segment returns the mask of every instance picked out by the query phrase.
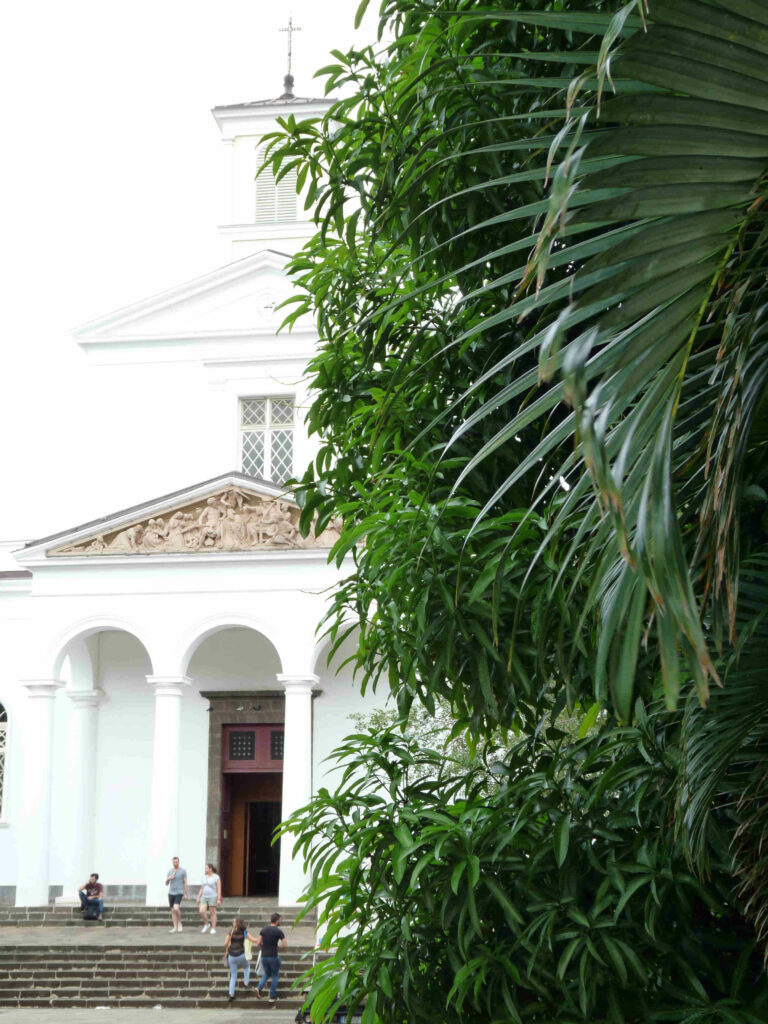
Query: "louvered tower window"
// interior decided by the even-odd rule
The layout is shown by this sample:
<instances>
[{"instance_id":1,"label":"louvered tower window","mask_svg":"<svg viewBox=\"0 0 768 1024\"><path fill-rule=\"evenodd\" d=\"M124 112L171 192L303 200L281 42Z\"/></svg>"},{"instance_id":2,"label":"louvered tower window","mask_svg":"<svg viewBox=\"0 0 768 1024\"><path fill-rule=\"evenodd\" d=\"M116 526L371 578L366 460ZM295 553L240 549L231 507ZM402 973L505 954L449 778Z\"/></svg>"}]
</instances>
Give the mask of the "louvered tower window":
<instances>
[{"instance_id":1,"label":"louvered tower window","mask_svg":"<svg viewBox=\"0 0 768 1024\"><path fill-rule=\"evenodd\" d=\"M240 399L241 471L250 476L282 483L293 475L294 434L295 407L293 398L250 397Z\"/></svg>"},{"instance_id":2,"label":"louvered tower window","mask_svg":"<svg viewBox=\"0 0 768 1024\"><path fill-rule=\"evenodd\" d=\"M3 705L0 703L0 819L3 815L4 790L7 749L7 736L8 722L7 713Z\"/></svg>"},{"instance_id":3,"label":"louvered tower window","mask_svg":"<svg viewBox=\"0 0 768 1024\"><path fill-rule=\"evenodd\" d=\"M265 168L255 179L255 222L261 224L293 221L297 220L297 198L296 189L297 177L295 168L288 172L277 183L272 168ZM257 169L261 168L265 158L265 147L259 147L257 151Z\"/></svg>"}]
</instances>

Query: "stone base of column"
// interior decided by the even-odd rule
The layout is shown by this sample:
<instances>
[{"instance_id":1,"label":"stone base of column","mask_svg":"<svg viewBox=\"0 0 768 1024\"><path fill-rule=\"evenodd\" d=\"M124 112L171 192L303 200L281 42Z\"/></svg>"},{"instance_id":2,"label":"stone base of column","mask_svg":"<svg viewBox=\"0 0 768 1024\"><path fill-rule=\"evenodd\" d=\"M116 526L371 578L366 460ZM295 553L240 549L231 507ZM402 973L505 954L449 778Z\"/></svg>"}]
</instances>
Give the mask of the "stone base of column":
<instances>
[{"instance_id":1,"label":"stone base of column","mask_svg":"<svg viewBox=\"0 0 768 1024\"><path fill-rule=\"evenodd\" d=\"M78 892L73 894L69 893L55 898L54 902L55 906L69 907L72 906L79 906L80 901Z\"/></svg>"},{"instance_id":2,"label":"stone base of column","mask_svg":"<svg viewBox=\"0 0 768 1024\"><path fill-rule=\"evenodd\" d=\"M31 882L27 883L21 882L17 883L15 899L15 905L20 907L41 906L47 906L49 902L48 884L47 879L44 883L36 882Z\"/></svg>"},{"instance_id":3,"label":"stone base of column","mask_svg":"<svg viewBox=\"0 0 768 1024\"><path fill-rule=\"evenodd\" d=\"M161 906L168 909L168 887L161 882L160 885L152 885L148 883L146 887L146 894L145 905L149 907L156 907ZM167 872L167 866L163 869Z\"/></svg>"}]
</instances>

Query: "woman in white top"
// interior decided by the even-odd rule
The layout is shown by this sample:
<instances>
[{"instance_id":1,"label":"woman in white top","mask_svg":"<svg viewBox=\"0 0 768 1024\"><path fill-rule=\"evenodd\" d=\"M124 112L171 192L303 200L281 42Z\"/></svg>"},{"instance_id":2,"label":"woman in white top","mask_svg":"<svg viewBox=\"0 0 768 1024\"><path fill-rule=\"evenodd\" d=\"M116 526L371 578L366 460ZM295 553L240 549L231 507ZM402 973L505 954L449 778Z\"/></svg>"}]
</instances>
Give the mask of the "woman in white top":
<instances>
[{"instance_id":1,"label":"woman in white top","mask_svg":"<svg viewBox=\"0 0 768 1024\"><path fill-rule=\"evenodd\" d=\"M197 900L204 923L201 933L216 933L217 909L221 904L222 900L221 880L213 864L208 863L205 867L205 879L198 894ZM208 916L210 909L210 923Z\"/></svg>"}]
</instances>

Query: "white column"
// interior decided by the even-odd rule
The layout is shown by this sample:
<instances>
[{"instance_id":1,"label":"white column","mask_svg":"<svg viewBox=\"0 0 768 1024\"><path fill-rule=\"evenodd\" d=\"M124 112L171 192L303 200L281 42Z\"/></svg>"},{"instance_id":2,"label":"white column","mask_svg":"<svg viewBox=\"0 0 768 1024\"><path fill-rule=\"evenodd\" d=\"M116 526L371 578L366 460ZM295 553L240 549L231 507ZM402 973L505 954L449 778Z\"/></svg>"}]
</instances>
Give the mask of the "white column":
<instances>
[{"instance_id":1,"label":"white column","mask_svg":"<svg viewBox=\"0 0 768 1024\"><path fill-rule=\"evenodd\" d=\"M51 812L51 790L53 762L54 722L54 698L65 683L54 679L20 681L27 691L28 699L24 723L24 733L22 746L23 796L19 814L20 822L18 874L16 897L16 906L39 906L48 904Z\"/></svg>"},{"instance_id":2,"label":"white column","mask_svg":"<svg viewBox=\"0 0 768 1024\"><path fill-rule=\"evenodd\" d=\"M282 803L281 811L283 820L308 802L312 794L312 690L319 678L311 673L299 676L280 674L276 676L285 689L285 714ZM293 844L288 837L281 840L280 861L279 904L284 907L297 904L307 882L301 858L293 859Z\"/></svg>"},{"instance_id":3,"label":"white column","mask_svg":"<svg viewBox=\"0 0 768 1024\"><path fill-rule=\"evenodd\" d=\"M98 714L98 707L105 694L99 689L67 690L67 696L72 704L69 731L69 751L72 836L63 896L57 899L57 903L78 903L78 889L93 871L99 871L93 860L93 843L96 815L95 796Z\"/></svg>"},{"instance_id":4,"label":"white column","mask_svg":"<svg viewBox=\"0 0 768 1024\"><path fill-rule=\"evenodd\" d=\"M190 681L185 676L148 676L147 681L155 690L154 738L150 798L149 833L146 878L147 893L146 902L150 907L167 903L167 891L164 881L173 857L178 855L185 866L184 852L178 850L179 832L180 729L181 699Z\"/></svg>"}]
</instances>

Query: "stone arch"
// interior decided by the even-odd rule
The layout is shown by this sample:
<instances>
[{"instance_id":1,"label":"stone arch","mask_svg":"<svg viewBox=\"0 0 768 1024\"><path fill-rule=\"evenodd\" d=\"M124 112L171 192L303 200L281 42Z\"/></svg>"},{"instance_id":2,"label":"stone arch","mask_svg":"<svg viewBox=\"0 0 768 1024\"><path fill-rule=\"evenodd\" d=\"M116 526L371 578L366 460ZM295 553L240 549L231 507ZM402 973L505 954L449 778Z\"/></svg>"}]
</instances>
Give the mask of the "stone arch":
<instances>
[{"instance_id":1,"label":"stone arch","mask_svg":"<svg viewBox=\"0 0 768 1024\"><path fill-rule=\"evenodd\" d=\"M50 677L56 679L60 677L64 661L77 641L84 642L99 632L112 631L127 633L143 647L153 672L154 661L152 653L152 645L142 630L132 622L115 616L99 616L86 619L74 624L64 631L51 646L48 662L51 666Z\"/></svg>"},{"instance_id":2,"label":"stone arch","mask_svg":"<svg viewBox=\"0 0 768 1024\"><path fill-rule=\"evenodd\" d=\"M335 642L327 634L323 634L317 640L312 651L310 664L312 673L319 675L326 673L329 669L326 659L331 648ZM349 634L342 642L341 647L349 651L349 646L355 630L359 625L357 620L351 618L343 620L340 631L346 633L349 629Z\"/></svg>"},{"instance_id":3,"label":"stone arch","mask_svg":"<svg viewBox=\"0 0 768 1024\"><path fill-rule=\"evenodd\" d=\"M235 614L222 614L201 621L194 629L190 630L182 644L178 661L179 675L186 676L195 653L206 640L215 634L228 629L248 629L264 638L274 649L281 666L285 664L284 638L278 635L273 625L252 617Z\"/></svg>"}]
</instances>

